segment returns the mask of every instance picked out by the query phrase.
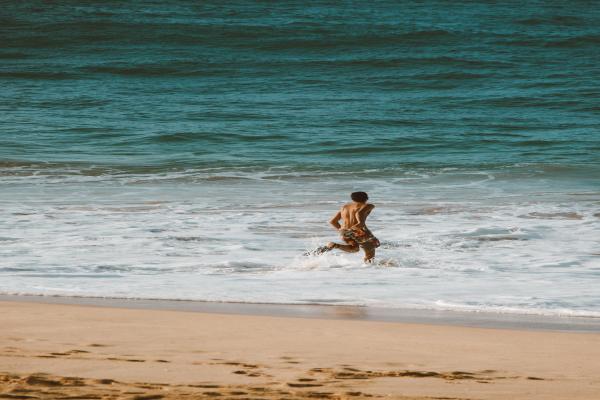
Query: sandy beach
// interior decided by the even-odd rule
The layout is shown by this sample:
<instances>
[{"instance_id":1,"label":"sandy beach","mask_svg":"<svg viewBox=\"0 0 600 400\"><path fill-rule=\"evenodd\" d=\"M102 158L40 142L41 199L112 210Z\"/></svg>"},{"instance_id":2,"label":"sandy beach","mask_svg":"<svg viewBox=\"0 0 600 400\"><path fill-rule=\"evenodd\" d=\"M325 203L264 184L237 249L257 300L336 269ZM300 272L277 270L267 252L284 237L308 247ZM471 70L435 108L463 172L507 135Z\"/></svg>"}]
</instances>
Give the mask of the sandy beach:
<instances>
[{"instance_id":1,"label":"sandy beach","mask_svg":"<svg viewBox=\"0 0 600 400\"><path fill-rule=\"evenodd\" d=\"M0 331L0 398L79 399L105 399L252 398L256 399L303 398L358 398L377 397L410 399L597 399L600 392L600 334L530 330L500 329L360 320L224 314L9 301L0 301L2 327Z\"/></svg>"}]
</instances>

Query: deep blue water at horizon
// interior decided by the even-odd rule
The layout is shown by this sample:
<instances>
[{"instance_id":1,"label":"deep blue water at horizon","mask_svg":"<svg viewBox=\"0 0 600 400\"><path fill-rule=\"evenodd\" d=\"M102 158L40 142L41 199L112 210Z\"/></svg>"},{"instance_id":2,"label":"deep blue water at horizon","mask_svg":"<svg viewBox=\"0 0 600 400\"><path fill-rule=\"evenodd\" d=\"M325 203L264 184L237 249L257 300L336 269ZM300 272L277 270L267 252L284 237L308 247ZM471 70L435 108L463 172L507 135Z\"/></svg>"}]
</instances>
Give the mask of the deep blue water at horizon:
<instances>
[{"instance_id":1,"label":"deep blue water at horizon","mask_svg":"<svg viewBox=\"0 0 600 400\"><path fill-rule=\"evenodd\" d=\"M413 166L457 166L510 165L522 163L565 165L600 165L600 9L588 1L487 2L309 2L181 2L135 1L129 2L27 1L5 4L0 15L0 159L5 163L70 163L177 168L216 166L279 166L322 168Z\"/></svg>"}]
</instances>

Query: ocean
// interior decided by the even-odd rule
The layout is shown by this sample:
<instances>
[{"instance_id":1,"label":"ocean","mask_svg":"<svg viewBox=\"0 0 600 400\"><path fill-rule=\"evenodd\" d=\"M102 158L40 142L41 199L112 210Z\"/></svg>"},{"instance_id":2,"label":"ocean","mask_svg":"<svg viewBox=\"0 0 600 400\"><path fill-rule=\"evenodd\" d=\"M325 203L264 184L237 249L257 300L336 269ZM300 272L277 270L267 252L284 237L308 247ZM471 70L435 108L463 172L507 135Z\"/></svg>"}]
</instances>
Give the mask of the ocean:
<instances>
[{"instance_id":1,"label":"ocean","mask_svg":"<svg viewBox=\"0 0 600 400\"><path fill-rule=\"evenodd\" d=\"M3 3L0 20L0 294L23 294L299 304L324 304L600 317L600 8L594 1L433 1L405 2L127 1L24 1ZM338 237L327 223L353 191L367 191L375 207L368 224L382 242L375 264L363 265L360 255L333 253L306 257L302 253Z\"/></svg>"}]
</instances>

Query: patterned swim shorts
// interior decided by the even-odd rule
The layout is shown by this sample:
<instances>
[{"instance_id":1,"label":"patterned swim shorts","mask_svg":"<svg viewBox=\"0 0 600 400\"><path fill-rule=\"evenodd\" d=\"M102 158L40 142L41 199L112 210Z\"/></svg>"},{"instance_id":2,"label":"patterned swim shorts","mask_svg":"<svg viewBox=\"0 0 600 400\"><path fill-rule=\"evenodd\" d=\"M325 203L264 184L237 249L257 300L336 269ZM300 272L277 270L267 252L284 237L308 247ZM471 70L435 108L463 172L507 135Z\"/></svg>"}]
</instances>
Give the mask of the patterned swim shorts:
<instances>
[{"instance_id":1,"label":"patterned swim shorts","mask_svg":"<svg viewBox=\"0 0 600 400\"><path fill-rule=\"evenodd\" d=\"M365 227L363 228L341 229L340 232L341 236L347 243L355 245L359 245L361 247L367 247L376 248L380 246L380 242L372 233L368 228Z\"/></svg>"}]
</instances>

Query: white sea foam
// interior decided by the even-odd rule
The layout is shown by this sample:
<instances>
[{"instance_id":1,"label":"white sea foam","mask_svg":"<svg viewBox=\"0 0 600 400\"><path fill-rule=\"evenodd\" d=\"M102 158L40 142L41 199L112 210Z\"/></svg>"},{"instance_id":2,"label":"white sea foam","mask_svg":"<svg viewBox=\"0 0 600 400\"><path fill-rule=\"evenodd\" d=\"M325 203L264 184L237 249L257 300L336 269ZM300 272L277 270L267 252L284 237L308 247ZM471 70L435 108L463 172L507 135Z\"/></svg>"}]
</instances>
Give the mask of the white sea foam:
<instances>
[{"instance_id":1,"label":"white sea foam","mask_svg":"<svg viewBox=\"0 0 600 400\"><path fill-rule=\"evenodd\" d=\"M95 184L65 181L58 189L51 183L15 185L2 193L0 216L0 292L7 293L285 303L357 304L362 305L583 316L600 316L600 259L598 253L600 235L599 194L586 188L547 191L539 181L509 181L487 178L488 174L460 174L447 177L421 175L402 182L378 180L355 183L349 179L321 181L205 181L200 184L181 183L124 185L119 180ZM336 237L326 222L350 191L364 187L378 206L369 221L372 229L382 241L375 264L363 265L359 255L334 253L305 257L300 254Z\"/></svg>"}]
</instances>

